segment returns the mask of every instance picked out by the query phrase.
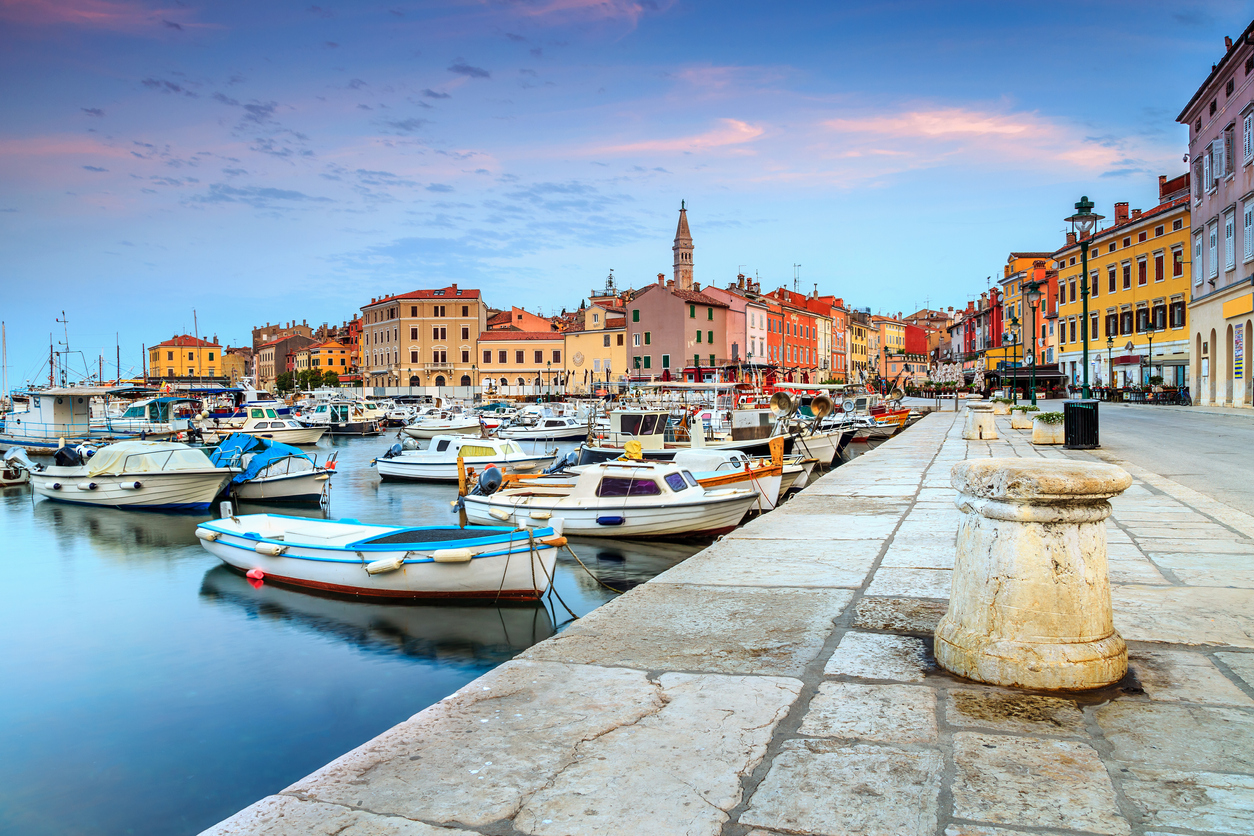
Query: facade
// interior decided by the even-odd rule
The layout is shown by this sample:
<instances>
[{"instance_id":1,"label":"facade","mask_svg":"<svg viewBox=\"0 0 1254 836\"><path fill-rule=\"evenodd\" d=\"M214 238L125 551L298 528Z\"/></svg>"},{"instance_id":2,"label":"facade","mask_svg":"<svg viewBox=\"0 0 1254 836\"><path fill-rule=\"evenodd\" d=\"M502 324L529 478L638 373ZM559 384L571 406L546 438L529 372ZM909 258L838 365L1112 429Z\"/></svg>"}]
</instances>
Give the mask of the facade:
<instances>
[{"instance_id":1,"label":"facade","mask_svg":"<svg viewBox=\"0 0 1254 836\"><path fill-rule=\"evenodd\" d=\"M561 332L547 331L532 332L500 329L484 331L478 335L478 362L471 367L477 370L477 383L485 388L506 387L535 387L535 393L561 393L565 378L565 337Z\"/></svg>"},{"instance_id":2,"label":"facade","mask_svg":"<svg viewBox=\"0 0 1254 836\"><path fill-rule=\"evenodd\" d=\"M478 290L462 289L453 284L448 287L376 298L362 308L361 364L364 383L375 386L471 386L475 375L477 340L487 329L487 309Z\"/></svg>"},{"instance_id":3,"label":"facade","mask_svg":"<svg viewBox=\"0 0 1254 836\"><path fill-rule=\"evenodd\" d=\"M1177 121L1188 126L1191 169L1191 280L1188 312L1191 362L1189 380L1193 401L1198 404L1249 407L1254 389L1250 384L1251 340L1254 323L1254 99L1254 22L1234 42L1226 38L1226 51L1178 116Z\"/></svg>"},{"instance_id":4,"label":"facade","mask_svg":"<svg viewBox=\"0 0 1254 836\"><path fill-rule=\"evenodd\" d=\"M618 383L625 379L628 366L626 340L627 335L626 320L623 309L612 307L608 304L592 304L583 311L580 326L564 332L564 370L569 382L569 391L580 394L597 391L598 384Z\"/></svg>"},{"instance_id":5,"label":"facade","mask_svg":"<svg viewBox=\"0 0 1254 836\"><path fill-rule=\"evenodd\" d=\"M735 292L730 288L724 290L710 285L701 292L727 305L726 342L720 354L734 363L747 362L748 328L748 315L749 299L740 292Z\"/></svg>"},{"instance_id":6,"label":"facade","mask_svg":"<svg viewBox=\"0 0 1254 836\"><path fill-rule=\"evenodd\" d=\"M674 280L663 283L664 277L659 275L658 281L636 292L627 304L627 336L628 372L633 380L664 380L713 381L719 368L731 362L725 354L727 305L695 289L683 290L676 288Z\"/></svg>"},{"instance_id":7,"label":"facade","mask_svg":"<svg viewBox=\"0 0 1254 836\"><path fill-rule=\"evenodd\" d=\"M293 353L294 371L313 370L324 374L329 371L335 372L337 376L349 375L352 355L351 347L336 341L329 340L311 345Z\"/></svg>"},{"instance_id":8,"label":"facade","mask_svg":"<svg viewBox=\"0 0 1254 836\"><path fill-rule=\"evenodd\" d=\"M1090 384L1126 386L1147 383L1151 377L1161 376L1168 385L1186 385L1190 359L1190 334L1186 318L1191 275L1188 254L1191 233L1189 183L1186 175L1169 180L1160 177L1160 203L1149 211L1129 210L1127 202L1116 203L1113 224L1091 236L1089 254L1090 288L1088 329L1089 339ZM1082 383L1084 322L1080 294L1080 245L1069 237L1067 244L1052 256L1058 272L1057 346L1061 369L1074 386Z\"/></svg>"},{"instance_id":9,"label":"facade","mask_svg":"<svg viewBox=\"0 0 1254 836\"><path fill-rule=\"evenodd\" d=\"M894 387L924 381L928 377L927 333L920 327L905 322L899 314L898 318L877 316L871 318L878 335L879 356L878 363L880 375L888 380Z\"/></svg>"},{"instance_id":10,"label":"facade","mask_svg":"<svg viewBox=\"0 0 1254 836\"><path fill-rule=\"evenodd\" d=\"M188 335L177 335L148 349L149 376L169 380L225 377L223 351L216 339L209 341Z\"/></svg>"},{"instance_id":11,"label":"facade","mask_svg":"<svg viewBox=\"0 0 1254 836\"><path fill-rule=\"evenodd\" d=\"M253 352L249 346L232 347L223 347L222 376L232 383L238 382L241 378L252 374Z\"/></svg>"},{"instance_id":12,"label":"facade","mask_svg":"<svg viewBox=\"0 0 1254 836\"><path fill-rule=\"evenodd\" d=\"M848 383L862 383L871 375L871 342L869 338L870 326L870 315L868 309L853 309L848 312Z\"/></svg>"},{"instance_id":13,"label":"facade","mask_svg":"<svg viewBox=\"0 0 1254 836\"><path fill-rule=\"evenodd\" d=\"M782 377L787 381L801 383L818 382L819 357L818 316L810 307L810 297L781 287L767 295L780 305L780 360L774 364L779 367Z\"/></svg>"},{"instance_id":14,"label":"facade","mask_svg":"<svg viewBox=\"0 0 1254 836\"><path fill-rule=\"evenodd\" d=\"M515 307L497 312L487 319L487 330L495 330L503 328L514 328L518 330L533 332L551 330L558 330L550 319L528 312L524 308Z\"/></svg>"},{"instance_id":15,"label":"facade","mask_svg":"<svg viewBox=\"0 0 1254 836\"><path fill-rule=\"evenodd\" d=\"M300 324L293 320L286 323L272 324L268 322L263 326L256 326L252 328L252 348L255 353L264 344L284 337L297 335L309 338L314 338L314 331L304 319Z\"/></svg>"},{"instance_id":16,"label":"facade","mask_svg":"<svg viewBox=\"0 0 1254 836\"><path fill-rule=\"evenodd\" d=\"M830 309L831 313L831 323L830 327L831 337L829 375L825 379L841 382L848 382L848 347L849 313L842 298L834 298Z\"/></svg>"},{"instance_id":17,"label":"facade","mask_svg":"<svg viewBox=\"0 0 1254 836\"><path fill-rule=\"evenodd\" d=\"M257 388L268 389L273 387L279 374L294 370L294 355L314 342L310 337L294 334L272 340L258 348L254 356L256 382Z\"/></svg>"}]
</instances>

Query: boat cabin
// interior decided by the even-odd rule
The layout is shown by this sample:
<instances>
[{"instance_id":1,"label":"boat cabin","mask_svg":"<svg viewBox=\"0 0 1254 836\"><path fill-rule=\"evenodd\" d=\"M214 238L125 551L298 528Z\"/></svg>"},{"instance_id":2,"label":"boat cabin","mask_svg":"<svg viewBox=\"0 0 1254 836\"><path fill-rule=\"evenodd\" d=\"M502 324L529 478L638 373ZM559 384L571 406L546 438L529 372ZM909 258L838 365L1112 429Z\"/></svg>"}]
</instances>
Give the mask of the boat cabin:
<instances>
[{"instance_id":1,"label":"boat cabin","mask_svg":"<svg viewBox=\"0 0 1254 836\"><path fill-rule=\"evenodd\" d=\"M661 450L665 448L665 435L669 419L669 411L637 410L613 410L609 416L609 430L605 435L604 442L612 446L622 446L631 440L639 441L643 450Z\"/></svg>"}]
</instances>

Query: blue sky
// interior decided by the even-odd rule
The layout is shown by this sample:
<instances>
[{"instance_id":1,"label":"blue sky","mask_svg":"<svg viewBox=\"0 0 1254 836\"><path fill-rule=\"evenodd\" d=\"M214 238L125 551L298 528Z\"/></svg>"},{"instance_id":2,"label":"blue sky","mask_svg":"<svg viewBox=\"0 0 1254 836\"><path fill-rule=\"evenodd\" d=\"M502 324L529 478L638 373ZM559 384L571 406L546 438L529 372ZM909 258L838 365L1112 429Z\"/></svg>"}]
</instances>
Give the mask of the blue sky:
<instances>
[{"instance_id":1,"label":"blue sky","mask_svg":"<svg viewBox=\"0 0 1254 836\"><path fill-rule=\"evenodd\" d=\"M999 271L1008 251L1056 249L1073 202L1086 193L1108 217L1116 199L1147 209L1155 203L1157 175L1185 172L1186 131L1172 120L1254 12L1254 3L758 3L669 0L500 0L314 4L120 0L0 0L0 278L11 383L36 374L64 308L72 347L111 361L119 332L126 374L140 364L140 347L191 330L193 308L202 334L245 343L252 325L292 318L340 322L373 296L454 282L483 289L489 304L547 311L574 306L614 268L620 287L639 286L669 269L678 201L688 200L697 282L726 284L742 269L769 287L790 283L797 263L802 284L879 311L966 304Z\"/></svg>"}]
</instances>

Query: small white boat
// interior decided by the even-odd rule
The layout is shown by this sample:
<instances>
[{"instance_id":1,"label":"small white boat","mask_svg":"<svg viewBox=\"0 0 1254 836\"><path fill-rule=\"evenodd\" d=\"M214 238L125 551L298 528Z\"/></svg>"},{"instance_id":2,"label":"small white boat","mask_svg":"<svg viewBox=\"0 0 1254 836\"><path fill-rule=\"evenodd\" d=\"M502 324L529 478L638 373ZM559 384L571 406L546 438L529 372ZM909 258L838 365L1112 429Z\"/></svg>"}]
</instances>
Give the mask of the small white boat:
<instances>
[{"instance_id":1,"label":"small white boat","mask_svg":"<svg viewBox=\"0 0 1254 836\"><path fill-rule=\"evenodd\" d=\"M566 543L559 531L547 526L521 531L499 526L482 528L447 526L397 527L364 524L352 519L333 521L265 514L228 516L200 524L195 533L205 549L255 581L294 585L349 595L392 598L486 598L506 600L536 600L548 589L556 564L558 548Z\"/></svg>"},{"instance_id":2,"label":"small white boat","mask_svg":"<svg viewBox=\"0 0 1254 836\"><path fill-rule=\"evenodd\" d=\"M755 488L759 495L753 509L763 513L773 509L778 505L784 468L783 463L775 464L769 459L754 459L739 451L726 451L696 448L676 452L673 460L674 464L691 472L701 486L709 490L733 486ZM782 439L777 443L782 450Z\"/></svg>"},{"instance_id":3,"label":"small white boat","mask_svg":"<svg viewBox=\"0 0 1254 836\"><path fill-rule=\"evenodd\" d=\"M374 462L383 480L457 482L459 478L457 461L460 456L466 467L481 473L486 466L493 465L501 468L507 473L531 473L554 461L554 455L525 453L517 442L509 439L479 438L461 435L447 435L434 437L426 450L405 450L402 445L395 445Z\"/></svg>"},{"instance_id":4,"label":"small white boat","mask_svg":"<svg viewBox=\"0 0 1254 836\"><path fill-rule=\"evenodd\" d=\"M531 422L505 425L498 430L499 437L517 440L560 440L585 438L587 434L587 425L572 417L560 417L551 415L538 418Z\"/></svg>"},{"instance_id":5,"label":"small white boat","mask_svg":"<svg viewBox=\"0 0 1254 836\"><path fill-rule=\"evenodd\" d=\"M405 426L402 431L410 437L420 439L431 439L438 435L448 435L452 434L475 435L480 433L482 426L479 418L456 410L441 410L421 417L414 422Z\"/></svg>"},{"instance_id":6,"label":"small white boat","mask_svg":"<svg viewBox=\"0 0 1254 836\"><path fill-rule=\"evenodd\" d=\"M568 485L544 484L504 488L486 495L473 492L463 498L468 520L478 524L507 523L518 526L560 521L564 534L622 538L712 536L733 530L758 500L758 492L751 488L727 488L708 490L699 485L691 473L671 462L611 462L589 466Z\"/></svg>"},{"instance_id":7,"label":"small white boat","mask_svg":"<svg viewBox=\"0 0 1254 836\"><path fill-rule=\"evenodd\" d=\"M329 428L315 425L305 426L291 418L279 418L269 415L262 417L251 415L241 427L233 431L288 444L300 444L309 445L316 444ZM262 410L250 410L250 412L259 412Z\"/></svg>"},{"instance_id":8,"label":"small white boat","mask_svg":"<svg viewBox=\"0 0 1254 836\"><path fill-rule=\"evenodd\" d=\"M232 479L228 489L236 499L260 502L319 503L326 498L331 478L335 472L337 450L323 465L295 447L243 433L235 433L223 440L210 454L210 460L218 467L232 466L240 470Z\"/></svg>"},{"instance_id":9,"label":"small white boat","mask_svg":"<svg viewBox=\"0 0 1254 836\"><path fill-rule=\"evenodd\" d=\"M81 455L67 448L58 452L58 459L77 459L78 463L70 465L35 465L31 472L31 482L38 495L62 502L137 509L205 510L238 469L215 467L204 450L173 442L126 441L105 446L84 461Z\"/></svg>"},{"instance_id":10,"label":"small white boat","mask_svg":"<svg viewBox=\"0 0 1254 836\"><path fill-rule=\"evenodd\" d=\"M30 470L33 466L21 447L16 447L6 452L0 463L0 488L13 487L27 484L30 480Z\"/></svg>"},{"instance_id":11,"label":"small white boat","mask_svg":"<svg viewBox=\"0 0 1254 836\"><path fill-rule=\"evenodd\" d=\"M323 428L331 435L377 435L381 432L380 423L367 415L361 404L349 401L318 402L312 410L303 412L298 422L308 428Z\"/></svg>"}]
</instances>

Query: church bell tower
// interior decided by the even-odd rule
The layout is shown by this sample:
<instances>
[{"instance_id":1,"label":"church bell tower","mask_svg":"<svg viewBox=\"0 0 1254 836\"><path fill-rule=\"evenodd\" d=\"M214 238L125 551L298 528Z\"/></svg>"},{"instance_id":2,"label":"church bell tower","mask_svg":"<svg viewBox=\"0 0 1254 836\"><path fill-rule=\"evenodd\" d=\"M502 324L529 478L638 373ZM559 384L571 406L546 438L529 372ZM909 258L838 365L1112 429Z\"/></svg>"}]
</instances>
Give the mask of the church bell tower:
<instances>
[{"instance_id":1,"label":"church bell tower","mask_svg":"<svg viewBox=\"0 0 1254 836\"><path fill-rule=\"evenodd\" d=\"M693 282L693 245L686 214L686 201L681 201L681 206L676 234L673 247L674 259L674 284L676 289L691 290Z\"/></svg>"}]
</instances>

